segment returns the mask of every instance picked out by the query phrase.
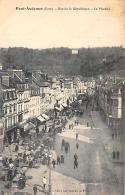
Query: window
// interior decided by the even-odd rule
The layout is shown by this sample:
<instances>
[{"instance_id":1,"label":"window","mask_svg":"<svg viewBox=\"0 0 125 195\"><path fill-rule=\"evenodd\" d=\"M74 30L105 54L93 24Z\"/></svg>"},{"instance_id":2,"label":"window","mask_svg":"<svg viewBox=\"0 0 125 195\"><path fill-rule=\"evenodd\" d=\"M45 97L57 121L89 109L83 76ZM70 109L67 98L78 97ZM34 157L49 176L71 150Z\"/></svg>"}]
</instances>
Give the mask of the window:
<instances>
[{"instance_id":1,"label":"window","mask_svg":"<svg viewBox=\"0 0 125 195\"><path fill-rule=\"evenodd\" d=\"M7 127L7 118L5 118L5 130Z\"/></svg>"},{"instance_id":2,"label":"window","mask_svg":"<svg viewBox=\"0 0 125 195\"><path fill-rule=\"evenodd\" d=\"M15 100L16 96L16 92L13 92L13 97Z\"/></svg>"},{"instance_id":3,"label":"window","mask_svg":"<svg viewBox=\"0 0 125 195\"><path fill-rule=\"evenodd\" d=\"M4 113L7 114L7 105L5 105L4 109Z\"/></svg>"},{"instance_id":4,"label":"window","mask_svg":"<svg viewBox=\"0 0 125 195\"><path fill-rule=\"evenodd\" d=\"M21 122L22 122L22 114L18 116L18 121Z\"/></svg>"},{"instance_id":5,"label":"window","mask_svg":"<svg viewBox=\"0 0 125 195\"><path fill-rule=\"evenodd\" d=\"M16 110L16 104L14 102L14 113Z\"/></svg>"},{"instance_id":6,"label":"window","mask_svg":"<svg viewBox=\"0 0 125 195\"><path fill-rule=\"evenodd\" d=\"M7 92L7 99L9 99L9 92Z\"/></svg>"},{"instance_id":7,"label":"window","mask_svg":"<svg viewBox=\"0 0 125 195\"><path fill-rule=\"evenodd\" d=\"M10 114L12 111L12 105L10 105L9 112Z\"/></svg>"},{"instance_id":8,"label":"window","mask_svg":"<svg viewBox=\"0 0 125 195\"><path fill-rule=\"evenodd\" d=\"M13 123L15 126L16 122L16 116L13 116Z\"/></svg>"},{"instance_id":9,"label":"window","mask_svg":"<svg viewBox=\"0 0 125 195\"><path fill-rule=\"evenodd\" d=\"M4 95L4 99L7 100L8 99L7 94L5 91Z\"/></svg>"},{"instance_id":10,"label":"window","mask_svg":"<svg viewBox=\"0 0 125 195\"><path fill-rule=\"evenodd\" d=\"M3 135L3 127L0 127L0 135Z\"/></svg>"},{"instance_id":11,"label":"window","mask_svg":"<svg viewBox=\"0 0 125 195\"><path fill-rule=\"evenodd\" d=\"M118 100L116 99L117 100L113 100L113 106L118 106Z\"/></svg>"},{"instance_id":12,"label":"window","mask_svg":"<svg viewBox=\"0 0 125 195\"><path fill-rule=\"evenodd\" d=\"M21 100L21 94L19 94L19 100Z\"/></svg>"},{"instance_id":13,"label":"window","mask_svg":"<svg viewBox=\"0 0 125 195\"><path fill-rule=\"evenodd\" d=\"M20 105L18 105L18 109L20 113Z\"/></svg>"},{"instance_id":14,"label":"window","mask_svg":"<svg viewBox=\"0 0 125 195\"><path fill-rule=\"evenodd\" d=\"M9 94L9 99L12 99L12 93L14 93L10 91Z\"/></svg>"},{"instance_id":15,"label":"window","mask_svg":"<svg viewBox=\"0 0 125 195\"><path fill-rule=\"evenodd\" d=\"M11 127L12 125L12 117L8 117L8 127Z\"/></svg>"}]
</instances>

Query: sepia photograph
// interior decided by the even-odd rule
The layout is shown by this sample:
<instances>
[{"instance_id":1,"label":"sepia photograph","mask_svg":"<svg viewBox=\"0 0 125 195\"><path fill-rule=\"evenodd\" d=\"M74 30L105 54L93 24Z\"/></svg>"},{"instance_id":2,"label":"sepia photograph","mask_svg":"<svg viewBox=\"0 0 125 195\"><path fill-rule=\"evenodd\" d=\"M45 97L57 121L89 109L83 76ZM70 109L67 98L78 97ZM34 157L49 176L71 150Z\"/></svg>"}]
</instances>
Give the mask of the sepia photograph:
<instances>
[{"instance_id":1,"label":"sepia photograph","mask_svg":"<svg viewBox=\"0 0 125 195\"><path fill-rule=\"evenodd\" d=\"M125 185L124 175L125 171L124 167L125 157L124 149L125 135L125 4L124 0L34 0L0 0L0 195L124 195Z\"/></svg>"}]
</instances>

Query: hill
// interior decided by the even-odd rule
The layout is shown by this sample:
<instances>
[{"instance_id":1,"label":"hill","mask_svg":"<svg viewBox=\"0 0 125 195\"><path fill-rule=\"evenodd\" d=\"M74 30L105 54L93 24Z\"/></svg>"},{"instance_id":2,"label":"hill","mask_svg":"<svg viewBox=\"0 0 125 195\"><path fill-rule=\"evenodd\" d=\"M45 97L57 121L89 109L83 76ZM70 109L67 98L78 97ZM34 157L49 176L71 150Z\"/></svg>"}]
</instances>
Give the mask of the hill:
<instances>
[{"instance_id":1,"label":"hill","mask_svg":"<svg viewBox=\"0 0 125 195\"><path fill-rule=\"evenodd\" d=\"M122 73L125 69L125 49L121 47L114 47L108 48L110 47L100 48L81 48L78 50L78 54L72 54L72 50L68 48L55 48L39 50L37 49L32 49L20 47L16 47L12 48L10 47L8 48L1 48L0 51L0 61L3 66L4 69L11 68L19 68L24 70L31 69L41 69L42 71L55 74L55 73L60 72L64 74L70 74L72 75L77 74L75 75L80 74L84 76L95 76L99 74L103 74L108 73L121 71Z\"/></svg>"}]
</instances>

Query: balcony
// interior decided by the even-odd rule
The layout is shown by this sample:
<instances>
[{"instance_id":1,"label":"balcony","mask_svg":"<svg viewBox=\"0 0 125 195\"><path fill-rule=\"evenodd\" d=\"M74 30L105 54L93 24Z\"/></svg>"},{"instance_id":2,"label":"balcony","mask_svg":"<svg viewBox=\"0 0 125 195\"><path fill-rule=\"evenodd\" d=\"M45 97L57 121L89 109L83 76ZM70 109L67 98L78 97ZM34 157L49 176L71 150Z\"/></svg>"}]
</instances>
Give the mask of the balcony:
<instances>
[{"instance_id":1,"label":"balcony","mask_svg":"<svg viewBox=\"0 0 125 195\"><path fill-rule=\"evenodd\" d=\"M18 115L23 113L23 110L18 110L18 114L17 112Z\"/></svg>"},{"instance_id":2,"label":"balcony","mask_svg":"<svg viewBox=\"0 0 125 195\"><path fill-rule=\"evenodd\" d=\"M25 103L31 101L29 100L31 99L27 98L23 100L24 102Z\"/></svg>"},{"instance_id":3,"label":"balcony","mask_svg":"<svg viewBox=\"0 0 125 195\"><path fill-rule=\"evenodd\" d=\"M20 99L19 98L18 103L23 103L23 101L24 100Z\"/></svg>"},{"instance_id":4,"label":"balcony","mask_svg":"<svg viewBox=\"0 0 125 195\"><path fill-rule=\"evenodd\" d=\"M24 86L22 87L17 87L18 92L24 92L25 91L25 87Z\"/></svg>"},{"instance_id":5,"label":"balcony","mask_svg":"<svg viewBox=\"0 0 125 195\"><path fill-rule=\"evenodd\" d=\"M19 124L20 123L16 123L16 124L11 125L7 127L5 127L5 131L7 132L12 130L16 128L18 128Z\"/></svg>"},{"instance_id":6,"label":"balcony","mask_svg":"<svg viewBox=\"0 0 125 195\"><path fill-rule=\"evenodd\" d=\"M29 111L30 110L26 109L25 108L24 113L28 113Z\"/></svg>"},{"instance_id":7,"label":"balcony","mask_svg":"<svg viewBox=\"0 0 125 195\"><path fill-rule=\"evenodd\" d=\"M41 98L45 98L46 94L44 93L42 93Z\"/></svg>"}]
</instances>

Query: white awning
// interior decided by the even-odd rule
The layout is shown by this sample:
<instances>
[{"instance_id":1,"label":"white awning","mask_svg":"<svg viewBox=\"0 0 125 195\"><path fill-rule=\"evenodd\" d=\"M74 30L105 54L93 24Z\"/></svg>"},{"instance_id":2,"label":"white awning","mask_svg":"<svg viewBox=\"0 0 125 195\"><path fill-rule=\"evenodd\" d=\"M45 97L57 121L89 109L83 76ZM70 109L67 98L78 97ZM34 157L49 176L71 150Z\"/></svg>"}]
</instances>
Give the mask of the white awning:
<instances>
[{"instance_id":1,"label":"white awning","mask_svg":"<svg viewBox=\"0 0 125 195\"><path fill-rule=\"evenodd\" d=\"M60 104L60 109L63 110L65 108L61 105Z\"/></svg>"},{"instance_id":2,"label":"white awning","mask_svg":"<svg viewBox=\"0 0 125 195\"><path fill-rule=\"evenodd\" d=\"M36 127L35 126L33 123L30 122L25 124L24 124L23 128L24 126L24 131L27 131Z\"/></svg>"},{"instance_id":3,"label":"white awning","mask_svg":"<svg viewBox=\"0 0 125 195\"><path fill-rule=\"evenodd\" d=\"M61 108L57 107L54 108L58 111L61 111Z\"/></svg>"},{"instance_id":4,"label":"white awning","mask_svg":"<svg viewBox=\"0 0 125 195\"><path fill-rule=\"evenodd\" d=\"M29 132L32 133L36 133L36 131L37 130L33 129Z\"/></svg>"},{"instance_id":5,"label":"white awning","mask_svg":"<svg viewBox=\"0 0 125 195\"><path fill-rule=\"evenodd\" d=\"M41 116L40 116L36 118L38 119L38 120L42 122L45 122L45 119Z\"/></svg>"},{"instance_id":6,"label":"white awning","mask_svg":"<svg viewBox=\"0 0 125 195\"><path fill-rule=\"evenodd\" d=\"M62 104L63 107L67 107L67 104L65 103Z\"/></svg>"},{"instance_id":7,"label":"white awning","mask_svg":"<svg viewBox=\"0 0 125 195\"><path fill-rule=\"evenodd\" d=\"M42 114L42 116L44 119L49 120L49 118L46 114Z\"/></svg>"}]
</instances>

